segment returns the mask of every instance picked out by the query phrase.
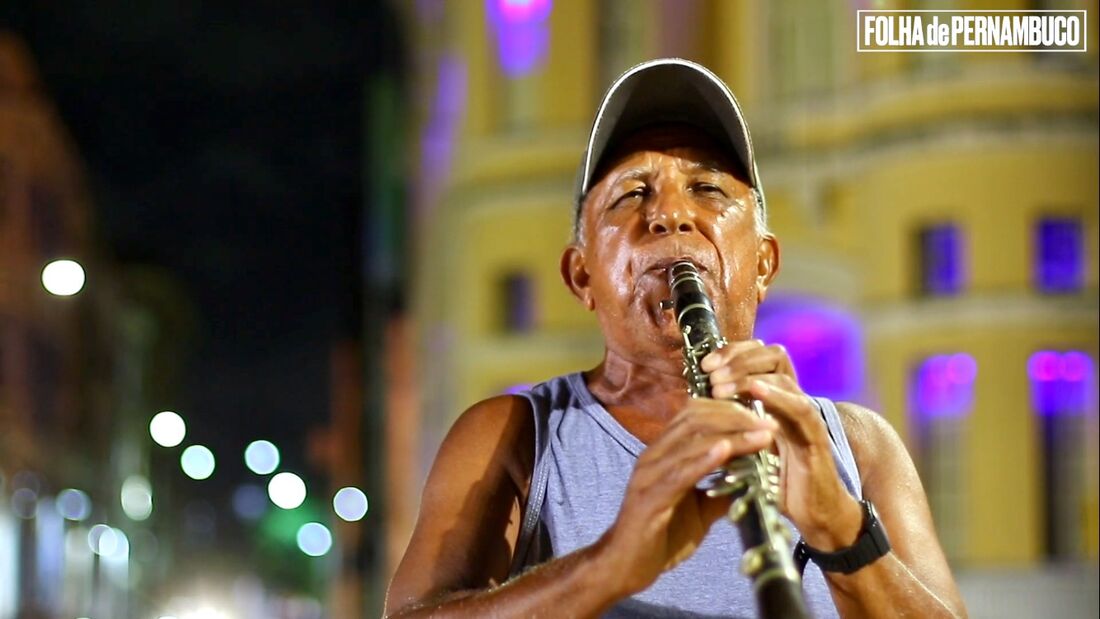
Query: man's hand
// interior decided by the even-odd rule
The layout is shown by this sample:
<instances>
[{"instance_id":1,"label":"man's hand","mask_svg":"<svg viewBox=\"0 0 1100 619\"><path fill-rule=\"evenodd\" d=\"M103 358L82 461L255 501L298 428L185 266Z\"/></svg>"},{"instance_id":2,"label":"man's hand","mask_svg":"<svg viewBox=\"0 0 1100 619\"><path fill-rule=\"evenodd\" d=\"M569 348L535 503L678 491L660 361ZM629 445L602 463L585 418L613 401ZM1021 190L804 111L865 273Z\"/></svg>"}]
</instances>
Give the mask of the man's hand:
<instances>
[{"instance_id":1,"label":"man's hand","mask_svg":"<svg viewBox=\"0 0 1100 619\"><path fill-rule=\"evenodd\" d=\"M772 444L779 426L773 419L761 419L744 406L733 402L699 399L691 401L666 429L640 456L627 487L620 512L614 524L599 542L608 555L621 568L623 596L645 589L662 573L689 557L698 547L712 524L726 512L730 503L730 497L710 498L694 487L700 479L732 458L758 451Z\"/></svg>"},{"instance_id":2,"label":"man's hand","mask_svg":"<svg viewBox=\"0 0 1100 619\"><path fill-rule=\"evenodd\" d=\"M708 355L701 361L701 368L709 374L714 399L732 399L736 397L750 397L761 402L769 414L779 422L776 444L781 460L781 509L794 523L811 546L826 551L846 547L854 541L861 527L862 515L859 505L842 484L833 458L827 429L815 404L799 385L793 365L785 349L779 345L766 345L758 339L735 343Z\"/></svg>"}]
</instances>

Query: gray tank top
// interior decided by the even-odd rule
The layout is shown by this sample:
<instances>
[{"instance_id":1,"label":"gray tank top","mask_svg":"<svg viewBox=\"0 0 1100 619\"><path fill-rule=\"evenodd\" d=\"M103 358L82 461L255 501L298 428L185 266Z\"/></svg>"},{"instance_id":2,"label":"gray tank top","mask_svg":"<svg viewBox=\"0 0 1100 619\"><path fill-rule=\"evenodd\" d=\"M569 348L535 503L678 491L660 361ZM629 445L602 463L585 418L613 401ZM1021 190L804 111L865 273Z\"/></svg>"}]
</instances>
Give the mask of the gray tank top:
<instances>
[{"instance_id":1,"label":"gray tank top","mask_svg":"<svg viewBox=\"0 0 1100 619\"><path fill-rule=\"evenodd\" d=\"M551 379L522 394L531 402L536 430L536 455L524 519L517 543L512 573L594 543L610 527L616 517L633 467L645 445L616 421L589 391L581 374L577 373ZM603 617L756 618L757 613L749 579L738 572L742 550L736 527L720 521L713 526L693 556L661 576L647 590L619 602ZM826 399L815 398L830 434L832 451L841 479L851 494L861 498L859 474L834 403ZM803 585L808 608L814 618L838 617L822 572L811 561L804 570ZM796 539L799 532L787 521Z\"/></svg>"}]
</instances>

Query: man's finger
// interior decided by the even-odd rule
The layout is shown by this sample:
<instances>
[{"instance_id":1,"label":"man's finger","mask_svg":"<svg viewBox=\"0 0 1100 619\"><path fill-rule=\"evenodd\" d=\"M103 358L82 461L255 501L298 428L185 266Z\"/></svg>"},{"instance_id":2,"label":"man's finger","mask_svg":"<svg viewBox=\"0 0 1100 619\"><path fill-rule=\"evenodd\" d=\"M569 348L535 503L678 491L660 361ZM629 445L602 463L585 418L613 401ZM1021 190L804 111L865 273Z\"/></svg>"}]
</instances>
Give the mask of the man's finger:
<instances>
[{"instance_id":1,"label":"man's finger","mask_svg":"<svg viewBox=\"0 0 1100 619\"><path fill-rule=\"evenodd\" d=\"M796 373L787 353L781 345L774 344L764 347L759 347L748 350L732 358L727 362L715 367L709 374L709 379L712 385L741 379L748 376L762 374L784 374L796 379Z\"/></svg>"},{"instance_id":2,"label":"man's finger","mask_svg":"<svg viewBox=\"0 0 1100 619\"><path fill-rule=\"evenodd\" d=\"M780 423L783 433L793 442L804 444L817 443L825 439L825 428L816 406L808 396L800 392L797 393L780 388L763 380L751 380L748 393L763 404L768 413Z\"/></svg>"},{"instance_id":3,"label":"man's finger","mask_svg":"<svg viewBox=\"0 0 1100 619\"><path fill-rule=\"evenodd\" d=\"M764 348L764 341L757 339L753 339L735 342L708 354L700 361L700 367L703 371L708 373L728 364L736 357L754 349Z\"/></svg>"},{"instance_id":4,"label":"man's finger","mask_svg":"<svg viewBox=\"0 0 1100 619\"><path fill-rule=\"evenodd\" d=\"M651 452L650 457L661 458L682 453L686 443L699 438L707 438L715 440L754 430L779 431L779 424L774 420L759 417L741 404L731 402L701 399L692 403L670 429L656 439L646 451Z\"/></svg>"}]
</instances>

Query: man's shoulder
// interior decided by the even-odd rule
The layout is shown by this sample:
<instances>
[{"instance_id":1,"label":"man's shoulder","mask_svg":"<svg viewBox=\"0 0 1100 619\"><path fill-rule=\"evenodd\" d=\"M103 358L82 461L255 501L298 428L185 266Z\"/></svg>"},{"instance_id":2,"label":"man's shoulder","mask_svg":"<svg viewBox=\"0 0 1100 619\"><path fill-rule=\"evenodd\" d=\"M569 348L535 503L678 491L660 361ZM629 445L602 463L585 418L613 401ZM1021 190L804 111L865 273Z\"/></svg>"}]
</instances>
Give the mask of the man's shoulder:
<instances>
[{"instance_id":1,"label":"man's shoulder","mask_svg":"<svg viewBox=\"0 0 1100 619\"><path fill-rule=\"evenodd\" d=\"M497 441L511 437L533 427L531 405L527 398L519 395L504 394L482 400L470 406L455 421L448 435L447 441L457 440L462 442L490 440Z\"/></svg>"},{"instance_id":2,"label":"man's shoulder","mask_svg":"<svg viewBox=\"0 0 1100 619\"><path fill-rule=\"evenodd\" d=\"M882 472L882 468L896 466L899 456L908 459L908 453L898 433L884 417L872 409L850 402L836 402L836 407L851 449L865 486L868 480L872 479Z\"/></svg>"},{"instance_id":3,"label":"man's shoulder","mask_svg":"<svg viewBox=\"0 0 1100 619\"><path fill-rule=\"evenodd\" d=\"M859 404L839 400L835 405L847 435L855 435L860 439L872 439L885 433L895 433L892 427L878 412Z\"/></svg>"},{"instance_id":4,"label":"man's shoulder","mask_svg":"<svg viewBox=\"0 0 1100 619\"><path fill-rule=\"evenodd\" d=\"M446 437L442 451L454 451L479 453L506 468L513 479L519 481L527 477L533 463L534 443L534 426L531 405L528 399L519 395L504 394L482 400L467 408L455 421Z\"/></svg>"}]
</instances>

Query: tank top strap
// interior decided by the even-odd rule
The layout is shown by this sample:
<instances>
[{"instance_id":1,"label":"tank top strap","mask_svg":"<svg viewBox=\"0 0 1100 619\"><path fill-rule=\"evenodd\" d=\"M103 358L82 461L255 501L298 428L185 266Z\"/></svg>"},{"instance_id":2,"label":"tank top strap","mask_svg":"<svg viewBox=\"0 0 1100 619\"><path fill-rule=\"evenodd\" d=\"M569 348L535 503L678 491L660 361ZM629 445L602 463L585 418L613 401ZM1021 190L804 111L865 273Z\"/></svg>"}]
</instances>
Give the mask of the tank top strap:
<instances>
[{"instance_id":1,"label":"tank top strap","mask_svg":"<svg viewBox=\"0 0 1100 619\"><path fill-rule=\"evenodd\" d=\"M568 399L569 393L567 377L562 376L551 379L519 394L527 399L531 407L535 438L533 447L535 451L534 463L521 526L518 534L509 577L520 574L527 567L538 564L552 556L552 549L541 518L552 460L550 439L560 423L564 408L559 400Z\"/></svg>"},{"instance_id":2,"label":"tank top strap","mask_svg":"<svg viewBox=\"0 0 1100 619\"><path fill-rule=\"evenodd\" d=\"M839 475L851 494L858 499L862 499L862 485L857 465L836 406L832 400L821 397L813 397L825 422L832 446L832 451Z\"/></svg>"}]
</instances>

